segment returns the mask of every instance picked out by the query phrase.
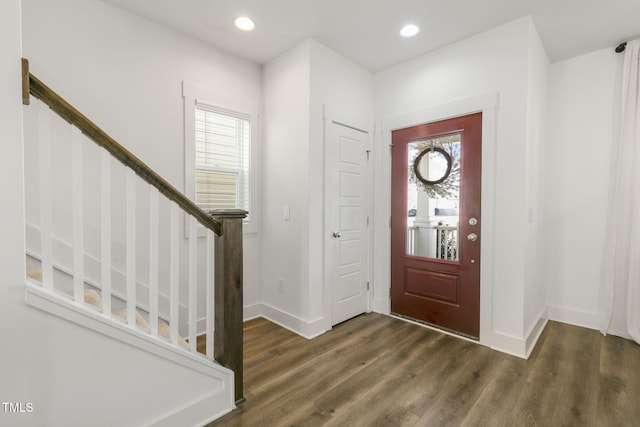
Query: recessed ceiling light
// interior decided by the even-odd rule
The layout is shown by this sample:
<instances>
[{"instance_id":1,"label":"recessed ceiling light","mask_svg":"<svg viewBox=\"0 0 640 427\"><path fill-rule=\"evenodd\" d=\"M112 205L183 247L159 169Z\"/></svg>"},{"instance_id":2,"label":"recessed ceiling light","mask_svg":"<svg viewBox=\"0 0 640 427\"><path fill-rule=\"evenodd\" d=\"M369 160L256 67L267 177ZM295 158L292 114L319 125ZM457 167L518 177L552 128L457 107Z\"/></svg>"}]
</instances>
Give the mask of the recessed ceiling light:
<instances>
[{"instance_id":1,"label":"recessed ceiling light","mask_svg":"<svg viewBox=\"0 0 640 427\"><path fill-rule=\"evenodd\" d=\"M239 29L243 31L250 31L254 30L255 26L254 22L249 18L245 16L242 16L237 18L234 22L235 26Z\"/></svg>"},{"instance_id":2,"label":"recessed ceiling light","mask_svg":"<svg viewBox=\"0 0 640 427\"><path fill-rule=\"evenodd\" d=\"M400 35L403 37L407 38L412 37L418 34L420 30L420 29L417 25L411 24L406 24L400 31Z\"/></svg>"}]
</instances>

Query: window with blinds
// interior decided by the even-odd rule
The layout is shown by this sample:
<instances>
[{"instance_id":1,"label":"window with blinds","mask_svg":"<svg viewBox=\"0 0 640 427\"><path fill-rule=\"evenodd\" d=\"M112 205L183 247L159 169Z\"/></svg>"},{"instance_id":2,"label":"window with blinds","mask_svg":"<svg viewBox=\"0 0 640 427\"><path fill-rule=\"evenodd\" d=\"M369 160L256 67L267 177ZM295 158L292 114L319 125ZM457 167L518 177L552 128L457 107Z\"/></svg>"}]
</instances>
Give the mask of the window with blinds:
<instances>
[{"instance_id":1,"label":"window with blinds","mask_svg":"<svg viewBox=\"0 0 640 427\"><path fill-rule=\"evenodd\" d=\"M195 136L196 202L199 207L206 211L217 209L229 209L238 208L250 211L249 200L250 185L249 176L251 129L250 118L241 114L232 113L218 110L201 105L196 105L195 112Z\"/></svg>"}]
</instances>

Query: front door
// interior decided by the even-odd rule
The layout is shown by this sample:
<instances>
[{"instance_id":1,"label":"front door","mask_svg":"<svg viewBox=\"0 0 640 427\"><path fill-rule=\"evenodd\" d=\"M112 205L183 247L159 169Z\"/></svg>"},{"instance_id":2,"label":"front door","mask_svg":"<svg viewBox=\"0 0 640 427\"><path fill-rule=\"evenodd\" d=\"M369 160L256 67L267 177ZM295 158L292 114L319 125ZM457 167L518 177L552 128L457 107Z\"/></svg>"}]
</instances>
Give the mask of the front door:
<instances>
[{"instance_id":1,"label":"front door","mask_svg":"<svg viewBox=\"0 0 640 427\"><path fill-rule=\"evenodd\" d=\"M365 312L368 308L368 214L367 189L368 133L336 123L331 123L327 143L327 162L330 168L329 201L331 214L327 232L331 250L332 310L332 326Z\"/></svg>"},{"instance_id":2,"label":"front door","mask_svg":"<svg viewBox=\"0 0 640 427\"><path fill-rule=\"evenodd\" d=\"M479 338L480 253L481 150L482 115L479 113L394 131L392 137L391 304L391 311L396 314L418 320L474 338Z\"/></svg>"}]
</instances>

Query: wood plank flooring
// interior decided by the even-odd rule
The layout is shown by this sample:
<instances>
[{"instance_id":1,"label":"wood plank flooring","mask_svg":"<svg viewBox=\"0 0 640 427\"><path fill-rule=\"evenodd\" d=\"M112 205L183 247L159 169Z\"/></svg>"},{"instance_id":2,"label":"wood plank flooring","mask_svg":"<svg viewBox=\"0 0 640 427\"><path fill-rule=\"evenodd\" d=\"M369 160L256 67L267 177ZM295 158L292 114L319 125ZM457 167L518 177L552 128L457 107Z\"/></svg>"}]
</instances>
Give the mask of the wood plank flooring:
<instances>
[{"instance_id":1,"label":"wood plank flooring","mask_svg":"<svg viewBox=\"0 0 640 427\"><path fill-rule=\"evenodd\" d=\"M307 340L263 319L245 322L244 337L245 401L234 412L208 425L213 426L608 426L640 426L640 346L630 341L611 336L603 337L599 332L550 321L529 360L524 360L393 318L373 313L360 316L337 326L331 331L313 340Z\"/></svg>"}]
</instances>

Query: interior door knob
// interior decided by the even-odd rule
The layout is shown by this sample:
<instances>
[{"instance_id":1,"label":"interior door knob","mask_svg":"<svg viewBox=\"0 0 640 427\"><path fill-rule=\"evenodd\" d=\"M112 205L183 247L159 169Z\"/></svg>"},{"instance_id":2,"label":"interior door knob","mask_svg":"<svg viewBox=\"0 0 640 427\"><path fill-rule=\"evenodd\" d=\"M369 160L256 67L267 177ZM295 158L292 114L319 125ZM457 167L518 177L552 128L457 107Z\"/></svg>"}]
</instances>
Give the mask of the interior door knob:
<instances>
[{"instance_id":1,"label":"interior door knob","mask_svg":"<svg viewBox=\"0 0 640 427\"><path fill-rule=\"evenodd\" d=\"M467 237L468 240L474 242L476 241L478 237L477 234L473 233L469 233Z\"/></svg>"},{"instance_id":2,"label":"interior door knob","mask_svg":"<svg viewBox=\"0 0 640 427\"><path fill-rule=\"evenodd\" d=\"M335 238L339 238L341 237L341 233L340 232L336 230L336 231L333 232L333 237Z\"/></svg>"}]
</instances>

